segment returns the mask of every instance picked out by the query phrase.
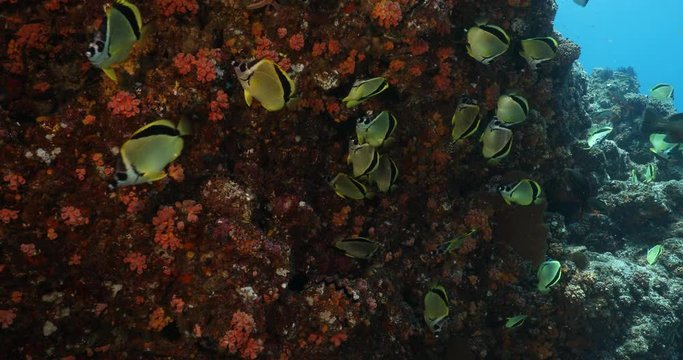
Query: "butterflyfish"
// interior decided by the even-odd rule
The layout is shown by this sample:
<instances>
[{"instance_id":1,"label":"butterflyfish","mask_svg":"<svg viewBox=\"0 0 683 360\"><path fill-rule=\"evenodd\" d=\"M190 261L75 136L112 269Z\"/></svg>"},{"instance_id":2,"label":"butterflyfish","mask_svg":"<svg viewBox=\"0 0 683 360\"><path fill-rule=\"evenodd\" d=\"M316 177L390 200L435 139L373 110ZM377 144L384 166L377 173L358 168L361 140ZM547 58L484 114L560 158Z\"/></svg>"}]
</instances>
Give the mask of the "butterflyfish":
<instances>
[{"instance_id":1,"label":"butterflyfish","mask_svg":"<svg viewBox=\"0 0 683 360\"><path fill-rule=\"evenodd\" d=\"M652 146L649 150L658 156L666 160L670 160L672 158L673 152L679 145L678 143L670 143L666 141L668 135L655 133L649 136L649 140Z\"/></svg>"},{"instance_id":2,"label":"butterflyfish","mask_svg":"<svg viewBox=\"0 0 683 360\"><path fill-rule=\"evenodd\" d=\"M242 87L246 104L250 106L255 98L267 111L276 111L280 110L292 100L296 91L296 84L284 70L277 64L269 59L263 59L257 62L232 61L232 66Z\"/></svg>"},{"instance_id":3,"label":"butterflyfish","mask_svg":"<svg viewBox=\"0 0 683 360\"><path fill-rule=\"evenodd\" d=\"M142 37L142 20L140 12L136 6L126 0L116 0L113 4L104 6L105 18L99 31L95 34L94 41L90 43L88 49L85 54L93 65L103 70L108 77L115 82L117 82L117 77L111 66L126 61L133 46Z\"/></svg>"},{"instance_id":4,"label":"butterflyfish","mask_svg":"<svg viewBox=\"0 0 683 360\"><path fill-rule=\"evenodd\" d=\"M367 187L361 182L343 173L338 173L329 183L339 197L360 200L366 198L372 198L374 194L368 191Z\"/></svg>"},{"instance_id":5,"label":"butterflyfish","mask_svg":"<svg viewBox=\"0 0 683 360\"><path fill-rule=\"evenodd\" d=\"M458 141L466 138L474 134L478 130L480 123L480 109L478 105L466 103L460 103L456 108L451 120L453 128L451 133L453 141Z\"/></svg>"},{"instance_id":6,"label":"butterflyfish","mask_svg":"<svg viewBox=\"0 0 683 360\"><path fill-rule=\"evenodd\" d=\"M525 321L527 317L526 315L518 315L511 317L507 318L507 320L505 324L505 327L509 329L518 327L522 325Z\"/></svg>"},{"instance_id":7,"label":"butterflyfish","mask_svg":"<svg viewBox=\"0 0 683 360\"><path fill-rule=\"evenodd\" d=\"M437 253L441 254L450 252L458 249L463 245L465 240L470 237L475 233L476 233L476 229L471 229L470 231L464 234L461 234L450 240L445 242L438 245L437 249Z\"/></svg>"},{"instance_id":8,"label":"butterflyfish","mask_svg":"<svg viewBox=\"0 0 683 360\"><path fill-rule=\"evenodd\" d=\"M655 245L655 246L648 250L647 254L646 259L649 265L653 265L657 262L663 251L663 246L661 245Z\"/></svg>"},{"instance_id":9,"label":"butterflyfish","mask_svg":"<svg viewBox=\"0 0 683 360\"><path fill-rule=\"evenodd\" d=\"M674 89L672 85L668 84L658 84L654 86L654 87L650 89L650 97L662 101L670 101L674 99Z\"/></svg>"},{"instance_id":10,"label":"butterflyfish","mask_svg":"<svg viewBox=\"0 0 683 360\"><path fill-rule=\"evenodd\" d=\"M516 183L504 186L501 186L497 189L507 204L514 204L526 206L528 205L541 203L542 199L542 190L540 185L535 181L528 179L522 179Z\"/></svg>"},{"instance_id":11,"label":"butterflyfish","mask_svg":"<svg viewBox=\"0 0 683 360\"><path fill-rule=\"evenodd\" d=\"M398 178L399 173L398 168L393 160L387 155L380 155L377 169L369 174L369 181L375 184L380 192L389 192L394 186Z\"/></svg>"},{"instance_id":12,"label":"butterflyfish","mask_svg":"<svg viewBox=\"0 0 683 360\"><path fill-rule=\"evenodd\" d=\"M387 111L383 111L373 118L365 117L358 120L356 128L356 132L359 143L367 143L376 148L393 142L392 134L394 133L398 124L397 119Z\"/></svg>"},{"instance_id":13,"label":"butterflyfish","mask_svg":"<svg viewBox=\"0 0 683 360\"><path fill-rule=\"evenodd\" d=\"M347 158L347 162L352 165L354 177L359 178L377 170L379 163L379 158L380 156L376 149L367 143L363 144L358 144L356 139L350 141L349 146L349 154Z\"/></svg>"},{"instance_id":14,"label":"butterflyfish","mask_svg":"<svg viewBox=\"0 0 683 360\"><path fill-rule=\"evenodd\" d=\"M515 94L511 94L507 95L501 95L497 101L496 116L499 120L508 125L512 125L520 123L526 120L529 112L529 106L527 100L522 96Z\"/></svg>"},{"instance_id":15,"label":"butterflyfish","mask_svg":"<svg viewBox=\"0 0 683 360\"><path fill-rule=\"evenodd\" d=\"M525 58L532 69L536 69L537 65L545 61L553 59L556 55L558 48L558 43L553 37L537 37L522 40L521 43L522 50L520 51L520 55Z\"/></svg>"},{"instance_id":16,"label":"butterflyfish","mask_svg":"<svg viewBox=\"0 0 683 360\"><path fill-rule=\"evenodd\" d=\"M654 163L650 163L646 165L643 182L648 183L649 183L653 182L656 178L656 166Z\"/></svg>"},{"instance_id":17,"label":"butterflyfish","mask_svg":"<svg viewBox=\"0 0 683 360\"><path fill-rule=\"evenodd\" d=\"M540 264L537 273L538 284L537 285L538 290L542 293L546 293L550 291L550 288L557 284L561 277L561 265L559 261L553 260L549 260Z\"/></svg>"},{"instance_id":18,"label":"butterflyfish","mask_svg":"<svg viewBox=\"0 0 683 360\"><path fill-rule=\"evenodd\" d=\"M444 320L449 316L449 301L447 293L443 286L438 285L431 287L424 297L424 317L425 321L432 332L439 332L443 326Z\"/></svg>"},{"instance_id":19,"label":"butterflyfish","mask_svg":"<svg viewBox=\"0 0 683 360\"><path fill-rule=\"evenodd\" d=\"M348 109L349 108L354 107L372 97L377 95L387 89L389 85L385 78L381 77L378 77L365 80L356 80L353 85L348 95L342 99Z\"/></svg>"},{"instance_id":20,"label":"butterflyfish","mask_svg":"<svg viewBox=\"0 0 683 360\"><path fill-rule=\"evenodd\" d=\"M369 259L376 252L379 247L379 243L371 240L364 237L352 237L337 241L334 245L337 249L342 250L346 256L353 258L360 259Z\"/></svg>"},{"instance_id":21,"label":"butterflyfish","mask_svg":"<svg viewBox=\"0 0 683 360\"><path fill-rule=\"evenodd\" d=\"M511 149L512 144L513 134L511 130L502 126L500 122L496 119L493 119L487 126L480 138L480 140L483 144L482 153L485 158L493 161L497 161L508 155Z\"/></svg>"},{"instance_id":22,"label":"butterflyfish","mask_svg":"<svg viewBox=\"0 0 683 360\"><path fill-rule=\"evenodd\" d=\"M466 48L469 55L476 60L485 64L489 64L492 60L506 52L510 44L510 39L507 33L499 26L486 24L479 24L470 28L467 32L467 43Z\"/></svg>"},{"instance_id":23,"label":"butterflyfish","mask_svg":"<svg viewBox=\"0 0 683 360\"><path fill-rule=\"evenodd\" d=\"M667 135L662 139L669 143L683 143L683 113L678 113L671 115L665 119L657 114L652 107L646 106L643 115L641 130L642 132L647 134L654 133L662 133Z\"/></svg>"},{"instance_id":24,"label":"butterflyfish","mask_svg":"<svg viewBox=\"0 0 683 360\"><path fill-rule=\"evenodd\" d=\"M596 144L606 138L614 129L610 126L603 126L589 131L589 135L587 141L588 149L592 148Z\"/></svg>"},{"instance_id":25,"label":"butterflyfish","mask_svg":"<svg viewBox=\"0 0 683 360\"><path fill-rule=\"evenodd\" d=\"M180 155L184 145L183 136L190 134L190 125L183 117L177 125L168 120L157 120L138 129L121 147L114 180L109 187L119 187L147 183L165 178L167 174L163 169Z\"/></svg>"}]
</instances>

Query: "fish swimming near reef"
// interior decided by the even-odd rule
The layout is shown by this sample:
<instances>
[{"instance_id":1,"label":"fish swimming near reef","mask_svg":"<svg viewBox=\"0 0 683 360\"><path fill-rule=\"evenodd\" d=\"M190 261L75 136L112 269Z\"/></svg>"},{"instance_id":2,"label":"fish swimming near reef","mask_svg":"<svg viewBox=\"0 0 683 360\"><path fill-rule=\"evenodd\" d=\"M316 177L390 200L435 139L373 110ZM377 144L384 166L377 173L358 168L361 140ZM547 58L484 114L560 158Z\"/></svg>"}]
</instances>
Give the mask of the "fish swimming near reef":
<instances>
[{"instance_id":1,"label":"fish swimming near reef","mask_svg":"<svg viewBox=\"0 0 683 360\"><path fill-rule=\"evenodd\" d=\"M376 149L367 143L363 144L358 144L357 139L352 139L349 144L349 154L346 161L353 167L353 176L357 178L365 176L377 170L379 163L379 158L380 156Z\"/></svg>"},{"instance_id":2,"label":"fish swimming near reef","mask_svg":"<svg viewBox=\"0 0 683 360\"><path fill-rule=\"evenodd\" d=\"M588 149L592 148L595 145L603 140L613 131L613 127L609 126L604 126L596 128L590 130L587 140Z\"/></svg>"},{"instance_id":3,"label":"fish swimming near reef","mask_svg":"<svg viewBox=\"0 0 683 360\"><path fill-rule=\"evenodd\" d=\"M649 150L658 156L666 160L671 160L674 150L679 147L679 143L669 143L664 139L668 136L665 134L654 133L649 136L649 140L652 146Z\"/></svg>"},{"instance_id":4,"label":"fish swimming near reef","mask_svg":"<svg viewBox=\"0 0 683 360\"><path fill-rule=\"evenodd\" d=\"M90 43L88 49L85 54L93 65L103 70L108 77L115 82L117 82L117 76L111 66L122 62L127 59L134 44L141 39L143 30L142 25L142 20L140 12L136 6L126 0L116 0L112 5L105 5L105 18L102 23L102 27L95 35L93 42Z\"/></svg>"},{"instance_id":5,"label":"fish swimming near reef","mask_svg":"<svg viewBox=\"0 0 683 360\"><path fill-rule=\"evenodd\" d=\"M480 109L479 105L461 102L456 108L451 120L451 123L453 127L451 135L453 141L458 141L466 138L474 134L478 130L481 120L480 113Z\"/></svg>"},{"instance_id":6,"label":"fish swimming near reef","mask_svg":"<svg viewBox=\"0 0 683 360\"><path fill-rule=\"evenodd\" d=\"M269 59L263 59L257 62L232 61L232 66L243 89L245 101L249 107L255 98L267 111L276 111L280 110L292 100L296 91L296 84L284 70L277 64Z\"/></svg>"},{"instance_id":7,"label":"fish swimming near reef","mask_svg":"<svg viewBox=\"0 0 683 360\"><path fill-rule=\"evenodd\" d=\"M385 110L381 112L374 118L364 117L360 118L357 122L356 129L357 139L360 144L367 143L376 148L391 144L394 140L392 136L398 125L397 118Z\"/></svg>"},{"instance_id":8,"label":"fish swimming near reef","mask_svg":"<svg viewBox=\"0 0 683 360\"><path fill-rule=\"evenodd\" d=\"M656 85L650 89L650 97L662 101L670 101L674 100L674 90L673 86L669 84L665 84L661 83Z\"/></svg>"},{"instance_id":9,"label":"fish swimming near reef","mask_svg":"<svg viewBox=\"0 0 683 360\"><path fill-rule=\"evenodd\" d=\"M522 40L521 43L522 50L520 51L520 55L525 58L532 69L536 69L539 64L546 61L551 60L555 57L558 49L558 43L553 37L537 37Z\"/></svg>"},{"instance_id":10,"label":"fish swimming near reef","mask_svg":"<svg viewBox=\"0 0 683 360\"><path fill-rule=\"evenodd\" d=\"M380 155L379 162L377 169L368 175L369 182L375 184L380 192L389 192L394 188L399 175L399 171L397 166L394 161L386 155Z\"/></svg>"},{"instance_id":11,"label":"fish swimming near reef","mask_svg":"<svg viewBox=\"0 0 683 360\"><path fill-rule=\"evenodd\" d=\"M339 240L334 245L337 249L342 250L346 256L353 258L360 259L369 259L376 252L380 245L378 242L369 239L364 237L352 237Z\"/></svg>"},{"instance_id":12,"label":"fish swimming near reef","mask_svg":"<svg viewBox=\"0 0 683 360\"><path fill-rule=\"evenodd\" d=\"M389 85L385 78L381 77L374 78L363 80L356 80L348 94L342 101L346 106L348 108L354 107L366 101L370 98L379 94L387 89Z\"/></svg>"},{"instance_id":13,"label":"fish swimming near reef","mask_svg":"<svg viewBox=\"0 0 683 360\"><path fill-rule=\"evenodd\" d=\"M538 290L542 293L546 293L550 291L550 288L557 284L561 277L561 262L554 260L548 260L539 265L537 273L538 284L537 285Z\"/></svg>"},{"instance_id":14,"label":"fish swimming near reef","mask_svg":"<svg viewBox=\"0 0 683 360\"><path fill-rule=\"evenodd\" d=\"M523 97L517 94L512 93L500 96L497 102L496 117L506 125L514 125L525 121L529 112L529 106L527 100Z\"/></svg>"},{"instance_id":15,"label":"fish swimming near reef","mask_svg":"<svg viewBox=\"0 0 683 360\"><path fill-rule=\"evenodd\" d=\"M540 185L535 181L528 179L521 179L519 182L499 187L498 190L504 200L508 205L515 204L524 206L541 203L542 199L542 190Z\"/></svg>"},{"instance_id":16,"label":"fish swimming near reef","mask_svg":"<svg viewBox=\"0 0 683 360\"><path fill-rule=\"evenodd\" d=\"M485 158L491 161L496 162L507 156L510 152L512 145L513 134L511 130L500 125L503 125L499 120L494 118L489 123L480 138L480 142L483 144L482 153Z\"/></svg>"},{"instance_id":17,"label":"fish swimming near reef","mask_svg":"<svg viewBox=\"0 0 683 360\"><path fill-rule=\"evenodd\" d=\"M647 106L644 111L642 118L641 132L649 134L654 133L662 133L667 135L662 139L668 143L683 143L683 113L677 113L672 115L665 119L658 115L653 108Z\"/></svg>"},{"instance_id":18,"label":"fish swimming near reef","mask_svg":"<svg viewBox=\"0 0 683 360\"><path fill-rule=\"evenodd\" d=\"M330 181L330 185L339 197L357 200L374 197L374 193L368 190L365 184L343 173L339 173Z\"/></svg>"},{"instance_id":19,"label":"fish swimming near reef","mask_svg":"<svg viewBox=\"0 0 683 360\"><path fill-rule=\"evenodd\" d=\"M449 302L448 295L444 287L439 285L431 287L424 297L424 317L425 321L432 332L436 333L440 331L449 314Z\"/></svg>"},{"instance_id":20,"label":"fish swimming near reef","mask_svg":"<svg viewBox=\"0 0 683 360\"><path fill-rule=\"evenodd\" d=\"M507 33L501 27L484 23L479 23L467 30L467 43L466 48L469 55L476 60L484 64L488 64L493 60L507 51L510 45L510 39Z\"/></svg>"},{"instance_id":21,"label":"fish swimming near reef","mask_svg":"<svg viewBox=\"0 0 683 360\"><path fill-rule=\"evenodd\" d=\"M163 179L167 176L164 169L181 154L184 144L183 137L191 133L188 121L183 117L177 125L168 120L157 120L138 129L121 147L116 169L115 179L109 184L111 188L147 183Z\"/></svg>"}]
</instances>

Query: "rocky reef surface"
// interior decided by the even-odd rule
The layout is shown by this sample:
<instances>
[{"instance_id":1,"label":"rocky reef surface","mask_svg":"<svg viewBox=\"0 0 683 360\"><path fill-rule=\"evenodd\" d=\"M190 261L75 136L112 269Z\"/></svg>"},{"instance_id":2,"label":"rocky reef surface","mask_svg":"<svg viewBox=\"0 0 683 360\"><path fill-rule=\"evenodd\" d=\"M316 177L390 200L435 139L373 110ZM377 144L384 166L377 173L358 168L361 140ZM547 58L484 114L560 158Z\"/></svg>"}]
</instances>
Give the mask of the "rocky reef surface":
<instances>
[{"instance_id":1,"label":"rocky reef surface","mask_svg":"<svg viewBox=\"0 0 683 360\"><path fill-rule=\"evenodd\" d=\"M82 55L101 22L103 1L46 0L30 1L2 0L0 66L0 347L9 358L256 358L309 359L316 358L677 359L680 353L682 257L680 153L669 161L657 159L649 150L648 136L640 131L640 116L648 103L664 116L674 109L638 94L637 77L630 70L598 70L589 76L575 63L580 48L552 30L556 6L552 0L438 1L234 1L156 0L139 3L146 34L126 62L117 67L119 83L110 81ZM397 142L388 150L401 171L396 191L361 201L342 199L330 188L327 178L346 169L347 146L358 116L389 109L398 118ZM175 120L188 116L194 131L165 179L148 185L108 189L121 144L139 127L160 117ZM525 95L531 108L527 122L515 126L512 152L497 165L483 159L477 135L453 145L449 121L462 94L479 101L483 126L494 115L498 96L512 91ZM246 58L269 58L294 75L298 98L291 108L274 113L246 105L229 61ZM476 61L466 53L464 30L483 17L505 29L514 42L511 49L487 66ZM522 176L535 179L547 190L547 203L525 207L507 205L494 189ZM516 46L520 39L550 35L559 40L558 56L532 72ZM424 320L424 295L435 283L444 287L450 299L448 319L439 333L432 333ZM350 110L340 102L355 80L384 75L390 90ZM332 246L339 238L363 234L382 244L370 260L350 259ZM548 257L561 261L562 279L546 294L536 290L536 266ZM615 129L606 139L587 149L586 138L590 126L608 124ZM477 230L456 250L443 255L437 246L472 229ZM656 243L665 247L657 264L648 266L644 253ZM652 182L631 179L634 168L640 180L648 164L655 163L658 175ZM506 329L506 318L522 314L529 316L521 327Z\"/></svg>"}]
</instances>

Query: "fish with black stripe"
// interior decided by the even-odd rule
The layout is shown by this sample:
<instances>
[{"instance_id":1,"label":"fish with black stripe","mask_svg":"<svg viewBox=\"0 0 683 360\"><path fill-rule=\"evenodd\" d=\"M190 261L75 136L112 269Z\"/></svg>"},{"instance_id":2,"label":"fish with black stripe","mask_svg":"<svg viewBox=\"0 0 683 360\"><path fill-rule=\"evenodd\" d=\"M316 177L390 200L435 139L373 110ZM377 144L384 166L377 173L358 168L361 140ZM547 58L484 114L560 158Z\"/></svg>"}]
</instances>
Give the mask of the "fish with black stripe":
<instances>
[{"instance_id":1,"label":"fish with black stripe","mask_svg":"<svg viewBox=\"0 0 683 360\"><path fill-rule=\"evenodd\" d=\"M277 64L269 59L263 59L257 62L233 61L232 66L244 91L244 98L249 107L255 98L267 111L276 111L280 110L294 99L294 95L296 91L296 84L286 72Z\"/></svg>"},{"instance_id":2,"label":"fish with black stripe","mask_svg":"<svg viewBox=\"0 0 683 360\"><path fill-rule=\"evenodd\" d=\"M134 44L142 38L144 30L142 23L142 18L139 9L127 0L116 0L113 4L104 6L105 18L100 29L95 35L93 42L90 43L88 49L85 54L94 66L103 70L108 77L115 82L117 82L117 76L111 66L122 62L127 59Z\"/></svg>"},{"instance_id":3,"label":"fish with black stripe","mask_svg":"<svg viewBox=\"0 0 683 360\"><path fill-rule=\"evenodd\" d=\"M115 179L110 184L111 188L147 183L163 179L167 176L164 169L181 154L184 144L183 137L191 133L188 121L183 117L177 125L168 120L161 119L148 124L137 130L121 147L116 169Z\"/></svg>"}]
</instances>

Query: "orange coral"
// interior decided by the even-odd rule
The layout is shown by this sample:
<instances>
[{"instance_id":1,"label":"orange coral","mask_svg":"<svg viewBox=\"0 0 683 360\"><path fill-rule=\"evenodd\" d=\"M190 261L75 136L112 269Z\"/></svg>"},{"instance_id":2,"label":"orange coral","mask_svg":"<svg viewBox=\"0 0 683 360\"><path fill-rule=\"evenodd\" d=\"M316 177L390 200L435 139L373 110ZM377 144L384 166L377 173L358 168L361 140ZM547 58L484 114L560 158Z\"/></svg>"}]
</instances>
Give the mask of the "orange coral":
<instances>
[{"instance_id":1,"label":"orange coral","mask_svg":"<svg viewBox=\"0 0 683 360\"><path fill-rule=\"evenodd\" d=\"M173 60L173 64L181 75L188 74L192 70L192 66L196 58L191 54L178 53Z\"/></svg>"},{"instance_id":2,"label":"orange coral","mask_svg":"<svg viewBox=\"0 0 683 360\"><path fill-rule=\"evenodd\" d=\"M173 207L169 206L162 206L158 211L156 216L153 219L153 224L155 227L155 234L154 241L164 249L168 249L172 251L180 247L181 245L181 240L175 234L176 227L181 228L185 226L182 222L176 223L176 213Z\"/></svg>"},{"instance_id":3,"label":"orange coral","mask_svg":"<svg viewBox=\"0 0 683 360\"><path fill-rule=\"evenodd\" d=\"M133 95L125 91L119 91L117 94L110 98L110 100L107 105L107 107L112 113L112 115L121 115L128 118L136 115L140 112L139 108L140 100L136 99Z\"/></svg>"},{"instance_id":4,"label":"orange coral","mask_svg":"<svg viewBox=\"0 0 683 360\"><path fill-rule=\"evenodd\" d=\"M226 349L233 354L239 350L240 354L243 359L255 359L263 349L263 340L251 338L251 334L255 331L255 322L251 314L240 311L238 311L233 314L231 321L231 327L220 340L219 347Z\"/></svg>"},{"instance_id":5,"label":"orange coral","mask_svg":"<svg viewBox=\"0 0 683 360\"><path fill-rule=\"evenodd\" d=\"M89 218L84 216L80 209L72 206L65 206L61 208L61 219L68 225L73 226L77 226L84 225L89 223Z\"/></svg>"},{"instance_id":6,"label":"orange coral","mask_svg":"<svg viewBox=\"0 0 683 360\"><path fill-rule=\"evenodd\" d=\"M326 44L325 42L316 42L313 44L312 55L314 57L316 57L321 55L325 52Z\"/></svg>"},{"instance_id":7,"label":"orange coral","mask_svg":"<svg viewBox=\"0 0 683 360\"><path fill-rule=\"evenodd\" d=\"M304 45L304 37L302 33L298 33L296 34L291 36L289 40L289 46L294 50L298 51L302 49Z\"/></svg>"},{"instance_id":8,"label":"orange coral","mask_svg":"<svg viewBox=\"0 0 683 360\"><path fill-rule=\"evenodd\" d=\"M148 324L149 328L156 331L160 331L167 325L171 322L171 318L166 316L164 309L159 307L152 312L150 316Z\"/></svg>"},{"instance_id":9,"label":"orange coral","mask_svg":"<svg viewBox=\"0 0 683 360\"><path fill-rule=\"evenodd\" d=\"M8 184L8 188L13 191L17 191L19 187L20 186L25 184L26 182L24 178L20 175L13 173L11 173L4 176L3 179Z\"/></svg>"},{"instance_id":10,"label":"orange coral","mask_svg":"<svg viewBox=\"0 0 683 360\"><path fill-rule=\"evenodd\" d=\"M124 263L129 264L130 270L139 274L142 274L147 267L146 262L147 257L138 252L130 252L123 260Z\"/></svg>"},{"instance_id":11,"label":"orange coral","mask_svg":"<svg viewBox=\"0 0 683 360\"><path fill-rule=\"evenodd\" d=\"M155 3L158 8L160 8L164 16L170 16L174 14L182 14L189 13L193 15L197 13L199 7L196 0L155 0Z\"/></svg>"},{"instance_id":12,"label":"orange coral","mask_svg":"<svg viewBox=\"0 0 683 360\"><path fill-rule=\"evenodd\" d=\"M182 182L184 179L184 170L182 166L180 164L172 163L168 168L168 175L174 180L178 182Z\"/></svg>"},{"instance_id":13,"label":"orange coral","mask_svg":"<svg viewBox=\"0 0 683 360\"><path fill-rule=\"evenodd\" d=\"M20 212L16 210L12 210L4 208L0 210L0 219L3 223L8 224L9 222L18 218L18 212Z\"/></svg>"},{"instance_id":14,"label":"orange coral","mask_svg":"<svg viewBox=\"0 0 683 360\"><path fill-rule=\"evenodd\" d=\"M399 3L392 1L386 0L382 0L375 5L372 11L372 17L378 20L379 24L387 29L393 26L397 26L402 17L401 9Z\"/></svg>"},{"instance_id":15,"label":"orange coral","mask_svg":"<svg viewBox=\"0 0 683 360\"><path fill-rule=\"evenodd\" d=\"M341 227L347 222L349 214L351 210L350 206L344 206L340 211L333 213L332 218L332 224L336 227Z\"/></svg>"},{"instance_id":16,"label":"orange coral","mask_svg":"<svg viewBox=\"0 0 683 360\"><path fill-rule=\"evenodd\" d=\"M216 94L216 99L211 101L209 105L210 111L209 116L209 120L215 122L219 121L224 119L223 110L228 110L228 95L222 90L218 90Z\"/></svg>"},{"instance_id":17,"label":"orange coral","mask_svg":"<svg viewBox=\"0 0 683 360\"><path fill-rule=\"evenodd\" d=\"M338 54L342 51L342 47L340 42L334 39L333 39L329 41L328 46L328 51L331 56Z\"/></svg>"}]
</instances>

